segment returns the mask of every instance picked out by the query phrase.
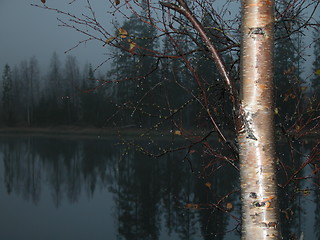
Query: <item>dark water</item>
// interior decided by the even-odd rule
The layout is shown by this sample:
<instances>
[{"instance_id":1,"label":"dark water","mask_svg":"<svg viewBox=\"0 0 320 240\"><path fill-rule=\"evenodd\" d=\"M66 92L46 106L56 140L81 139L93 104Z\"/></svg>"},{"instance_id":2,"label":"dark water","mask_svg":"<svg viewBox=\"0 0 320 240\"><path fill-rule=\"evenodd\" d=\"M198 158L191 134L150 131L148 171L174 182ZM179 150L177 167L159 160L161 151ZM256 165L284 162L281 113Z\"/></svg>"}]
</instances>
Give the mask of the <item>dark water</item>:
<instances>
[{"instance_id":1,"label":"dark water","mask_svg":"<svg viewBox=\"0 0 320 240\"><path fill-rule=\"evenodd\" d=\"M0 141L0 240L19 240L23 239L40 240L120 239L170 239L174 240L187 239L224 239L229 240L240 239L239 227L240 203L238 185L239 174L231 165L214 162L210 167L204 160L197 157L186 159L184 151L168 154L159 158L152 158L117 144L115 140L96 138L87 139L76 137L72 138L13 136L1 136ZM319 192L310 179L306 181L299 181L299 186L288 187L287 191L280 191L284 238L299 237L303 231L304 239L319 239L319 196ZM307 188L311 191L299 191ZM308 152L307 148L302 151Z\"/></svg>"}]
</instances>

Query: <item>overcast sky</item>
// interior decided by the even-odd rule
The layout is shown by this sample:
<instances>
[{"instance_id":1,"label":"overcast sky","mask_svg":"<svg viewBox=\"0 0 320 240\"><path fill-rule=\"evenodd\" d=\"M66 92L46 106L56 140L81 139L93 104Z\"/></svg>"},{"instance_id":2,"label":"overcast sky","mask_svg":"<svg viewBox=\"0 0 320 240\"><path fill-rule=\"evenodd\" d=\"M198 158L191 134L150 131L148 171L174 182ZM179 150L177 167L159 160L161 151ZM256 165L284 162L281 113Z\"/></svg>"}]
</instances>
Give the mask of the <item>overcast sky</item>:
<instances>
[{"instance_id":1,"label":"overcast sky","mask_svg":"<svg viewBox=\"0 0 320 240\"><path fill-rule=\"evenodd\" d=\"M63 27L59 27L57 17L62 17L55 12L46 10L31 6L30 4L37 4L42 5L41 0L0 0L0 73L7 62L12 68L15 64L19 64L23 60L27 60L34 56L38 59L41 69L48 67L53 51L57 52L61 62L63 63L65 56L64 52L72 47L80 41L86 39L83 35L72 30ZM86 63L90 63L95 67L108 57L104 55L111 49L102 46L100 42L95 41L79 47L68 53L77 57L78 63L82 66ZM84 11L84 0L77 0L72 4L68 4L71 0L47 0L48 6L60 9L65 9L73 13L80 14ZM106 0L96 0L91 2L100 20L107 27L112 26L110 17L105 13L111 9ZM311 57L305 65L310 69L311 63L313 59ZM312 54L312 49L306 49L306 54ZM101 68L102 72L108 66ZM307 71L306 75L310 74L310 70Z\"/></svg>"},{"instance_id":2,"label":"overcast sky","mask_svg":"<svg viewBox=\"0 0 320 240\"><path fill-rule=\"evenodd\" d=\"M61 62L63 62L65 56L64 52L74 46L80 40L85 39L80 33L58 26L57 17L60 17L57 13L41 9L32 6L29 4L42 4L40 0L0 0L0 65L1 73L4 66L7 62L11 66L18 64L23 60L27 60L34 56L38 59L41 68L47 67L54 50L58 53ZM104 54L109 49L101 47L101 43L94 42L79 47L68 54L76 56L81 67L86 62L97 65L106 58ZM71 0L51 0L54 2L49 5L63 9L66 5L70 7L70 11L76 11L77 7L77 3L69 5L67 4ZM100 4L97 9L106 9L106 1L98 0L95 7Z\"/></svg>"}]
</instances>

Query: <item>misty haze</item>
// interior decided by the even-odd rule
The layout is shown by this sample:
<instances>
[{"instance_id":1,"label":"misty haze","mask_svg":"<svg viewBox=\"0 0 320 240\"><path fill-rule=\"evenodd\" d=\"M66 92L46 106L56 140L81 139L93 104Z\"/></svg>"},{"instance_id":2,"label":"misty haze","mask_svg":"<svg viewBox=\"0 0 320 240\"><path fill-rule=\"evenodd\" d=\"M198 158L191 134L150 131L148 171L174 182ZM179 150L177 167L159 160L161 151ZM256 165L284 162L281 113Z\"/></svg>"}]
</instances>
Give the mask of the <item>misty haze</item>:
<instances>
[{"instance_id":1,"label":"misty haze","mask_svg":"<svg viewBox=\"0 0 320 240\"><path fill-rule=\"evenodd\" d=\"M163 1L141 0L107 0L103 1L81 0L55 1L51 0L1 0L0 5L1 37L0 42L0 63L1 73L0 96L0 193L1 197L0 240L74 239L205 240L209 239L226 240L261 238L312 240L320 239L320 146L319 142L320 124L320 13L318 0L296 1L255 0L251 2L238 0L167 0Z\"/></svg>"}]
</instances>

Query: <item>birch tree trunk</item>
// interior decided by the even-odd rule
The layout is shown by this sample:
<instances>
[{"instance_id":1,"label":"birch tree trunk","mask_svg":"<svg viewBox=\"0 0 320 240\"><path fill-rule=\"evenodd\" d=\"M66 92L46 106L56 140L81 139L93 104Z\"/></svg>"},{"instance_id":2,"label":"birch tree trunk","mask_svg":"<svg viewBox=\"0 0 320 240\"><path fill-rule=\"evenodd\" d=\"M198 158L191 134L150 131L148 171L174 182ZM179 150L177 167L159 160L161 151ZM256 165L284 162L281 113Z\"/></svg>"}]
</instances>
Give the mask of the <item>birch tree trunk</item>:
<instances>
[{"instance_id":1,"label":"birch tree trunk","mask_svg":"<svg viewBox=\"0 0 320 240\"><path fill-rule=\"evenodd\" d=\"M242 0L242 35L241 58L241 77L240 114L243 124L242 129L238 135L240 155L241 191L242 201L242 239L258 240L279 238L277 199L277 192L275 164L275 143L273 121L274 112L273 107L273 50L274 0Z\"/></svg>"}]
</instances>

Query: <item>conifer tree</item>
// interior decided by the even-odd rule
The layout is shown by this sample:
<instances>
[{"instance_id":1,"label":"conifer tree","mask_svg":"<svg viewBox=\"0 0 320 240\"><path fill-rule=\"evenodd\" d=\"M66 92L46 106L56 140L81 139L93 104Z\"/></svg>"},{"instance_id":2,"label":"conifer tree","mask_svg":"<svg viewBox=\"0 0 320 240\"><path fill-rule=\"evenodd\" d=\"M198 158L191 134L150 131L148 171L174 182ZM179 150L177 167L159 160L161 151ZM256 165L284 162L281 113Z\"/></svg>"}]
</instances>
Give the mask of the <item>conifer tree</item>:
<instances>
[{"instance_id":1,"label":"conifer tree","mask_svg":"<svg viewBox=\"0 0 320 240\"><path fill-rule=\"evenodd\" d=\"M141 112L132 110L138 105L147 107L149 100L152 95L147 93L153 88L158 78L156 72L157 64L156 59L150 56L150 49L155 49L156 45L154 38L156 31L153 27L143 22L133 14L129 20L125 22L121 27L117 29L115 35L120 36L120 40L116 43L121 48L117 48L114 53L115 58L112 64L112 69L108 72L116 82L113 87L114 97L116 103L121 109L120 120L121 124L131 124L138 123L141 119L139 115ZM130 111L134 112L133 119L124 118L125 114L127 117Z\"/></svg>"},{"instance_id":2,"label":"conifer tree","mask_svg":"<svg viewBox=\"0 0 320 240\"><path fill-rule=\"evenodd\" d=\"M315 59L313 63L313 70L315 75L314 76L312 80L312 87L314 92L317 99L320 99L320 30L318 29L317 29L313 32L314 42L315 42L314 49L314 53Z\"/></svg>"},{"instance_id":3,"label":"conifer tree","mask_svg":"<svg viewBox=\"0 0 320 240\"><path fill-rule=\"evenodd\" d=\"M24 116L23 120L29 127L33 125L34 123L35 106L37 105L39 96L39 74L40 72L38 63L37 58L33 57L28 61L23 61L20 68L21 72L21 86L24 90L22 93L23 105L23 109L22 109Z\"/></svg>"},{"instance_id":4,"label":"conifer tree","mask_svg":"<svg viewBox=\"0 0 320 240\"><path fill-rule=\"evenodd\" d=\"M197 59L198 69L198 74L202 79L205 84L205 88L207 91L208 96L212 102L216 102L216 104L213 108L214 116L218 119L221 126L225 125L229 126L232 117L226 113L231 112L226 108L231 107L228 99L225 95L225 87L218 70L216 66L213 65L212 60L209 55L210 54L202 42L203 49L198 55ZM204 15L202 20L202 24L207 31L208 35L217 48L218 49L222 49L228 46L228 42L224 33L223 27L219 26L219 22L211 15L204 11ZM229 65L232 63L231 53L230 55L228 51L220 53L229 70L231 74L231 69ZM205 111L203 115L206 115Z\"/></svg>"},{"instance_id":5,"label":"conifer tree","mask_svg":"<svg viewBox=\"0 0 320 240\"><path fill-rule=\"evenodd\" d=\"M6 125L11 126L13 123L13 103L12 84L12 74L10 66L7 64L6 64L3 71L2 81L3 85L3 92L2 99L4 115L4 118Z\"/></svg>"},{"instance_id":6,"label":"conifer tree","mask_svg":"<svg viewBox=\"0 0 320 240\"><path fill-rule=\"evenodd\" d=\"M95 78L93 70L91 64L90 64L86 70L85 68L85 73L83 79L81 89L81 93L80 100L82 112L82 117L83 123L90 125L94 125L96 118L97 111L96 107L96 89Z\"/></svg>"},{"instance_id":7,"label":"conifer tree","mask_svg":"<svg viewBox=\"0 0 320 240\"><path fill-rule=\"evenodd\" d=\"M297 116L297 101L301 93L301 86L302 82L299 75L300 73L300 57L299 46L301 39L298 32L296 35L290 35L291 28L296 27L294 22L289 19L281 19L276 23L275 31L276 41L274 55L275 60L274 69L276 109L276 123L281 123L286 128L290 127L296 118ZM281 11L285 11L288 5L288 1L281 1L278 6ZM292 9L292 14L294 14L295 9Z\"/></svg>"},{"instance_id":8,"label":"conifer tree","mask_svg":"<svg viewBox=\"0 0 320 240\"><path fill-rule=\"evenodd\" d=\"M63 89L61 70L61 64L58 56L56 52L54 52L51 58L49 69L48 78L47 93L42 99L42 103L46 101L47 117L49 119L50 119L51 124L61 124L63 121L62 107Z\"/></svg>"},{"instance_id":9,"label":"conifer tree","mask_svg":"<svg viewBox=\"0 0 320 240\"><path fill-rule=\"evenodd\" d=\"M73 56L67 56L65 64L64 75L64 93L63 100L65 111L65 117L68 119L65 119L66 122L75 124L74 123L78 120L79 110L79 104L80 106L79 99L80 77L79 68L77 64L76 58Z\"/></svg>"}]
</instances>

